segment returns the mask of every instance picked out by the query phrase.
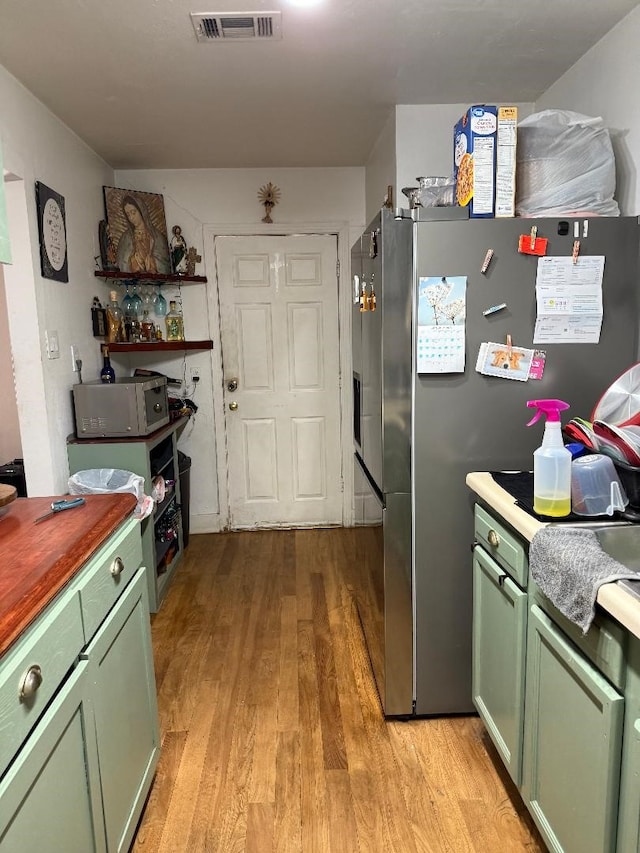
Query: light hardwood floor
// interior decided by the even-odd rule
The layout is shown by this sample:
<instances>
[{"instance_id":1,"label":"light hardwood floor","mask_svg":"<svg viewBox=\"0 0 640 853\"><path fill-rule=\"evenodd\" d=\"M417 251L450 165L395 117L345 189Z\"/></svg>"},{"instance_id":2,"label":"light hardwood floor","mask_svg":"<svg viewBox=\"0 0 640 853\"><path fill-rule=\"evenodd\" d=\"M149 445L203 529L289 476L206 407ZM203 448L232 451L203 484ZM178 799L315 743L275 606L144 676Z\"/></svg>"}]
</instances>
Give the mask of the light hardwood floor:
<instances>
[{"instance_id":1,"label":"light hardwood floor","mask_svg":"<svg viewBox=\"0 0 640 853\"><path fill-rule=\"evenodd\" d=\"M133 850L203 853L513 853L546 850L477 716L387 722L383 718L348 580L355 546L351 529L193 534L186 555L152 628L162 736L162 757Z\"/></svg>"}]
</instances>

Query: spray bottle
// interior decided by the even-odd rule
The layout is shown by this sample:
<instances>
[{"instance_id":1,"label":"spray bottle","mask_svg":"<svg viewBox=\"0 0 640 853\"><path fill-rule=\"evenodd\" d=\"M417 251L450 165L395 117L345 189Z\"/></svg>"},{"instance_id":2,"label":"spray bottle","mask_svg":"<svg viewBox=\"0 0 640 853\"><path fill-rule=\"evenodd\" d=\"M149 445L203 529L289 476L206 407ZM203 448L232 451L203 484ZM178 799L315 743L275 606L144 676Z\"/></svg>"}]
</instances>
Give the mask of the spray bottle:
<instances>
[{"instance_id":1,"label":"spray bottle","mask_svg":"<svg viewBox=\"0 0 640 853\"><path fill-rule=\"evenodd\" d=\"M560 517L568 515L571 510L571 453L564 446L561 431L560 412L569 408L568 403L555 399L527 401L527 406L538 410L527 426L532 426L543 414L547 417L542 444L534 453L534 511L539 514L551 517Z\"/></svg>"}]
</instances>

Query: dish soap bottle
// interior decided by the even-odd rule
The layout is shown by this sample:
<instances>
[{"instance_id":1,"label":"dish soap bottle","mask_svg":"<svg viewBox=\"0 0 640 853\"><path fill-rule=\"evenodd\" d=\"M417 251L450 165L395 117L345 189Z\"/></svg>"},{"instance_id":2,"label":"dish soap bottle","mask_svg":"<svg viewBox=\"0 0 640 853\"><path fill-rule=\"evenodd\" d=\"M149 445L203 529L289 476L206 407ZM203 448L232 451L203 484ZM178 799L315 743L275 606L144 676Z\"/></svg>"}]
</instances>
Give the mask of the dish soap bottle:
<instances>
[{"instance_id":1,"label":"dish soap bottle","mask_svg":"<svg viewBox=\"0 0 640 853\"><path fill-rule=\"evenodd\" d=\"M560 412L569 408L569 404L557 399L527 401L527 406L537 410L535 416L526 425L532 426L543 414L547 417L542 444L534 453L534 511L538 514L550 517L563 517L571 512L571 453L564 446L561 431Z\"/></svg>"}]
</instances>

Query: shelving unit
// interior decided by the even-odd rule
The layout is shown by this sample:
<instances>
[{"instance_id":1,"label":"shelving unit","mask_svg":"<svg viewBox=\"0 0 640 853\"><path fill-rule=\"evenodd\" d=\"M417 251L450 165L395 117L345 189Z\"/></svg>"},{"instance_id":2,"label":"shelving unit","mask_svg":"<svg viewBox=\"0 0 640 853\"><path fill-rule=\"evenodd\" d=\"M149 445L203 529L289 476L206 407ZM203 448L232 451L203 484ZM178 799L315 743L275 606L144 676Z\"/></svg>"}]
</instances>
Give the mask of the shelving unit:
<instances>
[{"instance_id":1,"label":"shelving unit","mask_svg":"<svg viewBox=\"0 0 640 853\"><path fill-rule=\"evenodd\" d=\"M123 272L119 270L100 270L93 273L97 277L112 280L125 282L146 283L154 283L158 284L169 283L183 284L186 283L207 283L207 276L188 276L184 275L138 272Z\"/></svg>"},{"instance_id":2,"label":"shelving unit","mask_svg":"<svg viewBox=\"0 0 640 853\"><path fill-rule=\"evenodd\" d=\"M94 276L119 283L134 283L138 284L151 283L160 285L165 284L174 284L207 283L207 276L191 276L172 274L123 272L118 270L100 270L94 272ZM197 340L195 341L160 341L131 343L127 342L109 344L109 353L149 352L172 351L180 352L192 350L211 350L213 346L213 340Z\"/></svg>"},{"instance_id":3,"label":"shelving unit","mask_svg":"<svg viewBox=\"0 0 640 853\"><path fill-rule=\"evenodd\" d=\"M214 343L210 340L202 340L200 341L162 341L131 343L127 342L123 343L112 343L108 344L110 353L125 352L143 352L166 351L205 350L211 350Z\"/></svg>"},{"instance_id":4,"label":"shelving unit","mask_svg":"<svg viewBox=\"0 0 640 853\"><path fill-rule=\"evenodd\" d=\"M162 476L166 482L173 481L173 485L168 487L164 500L155 507L154 513L141 522L144 564L149 568L148 575L150 608L153 613L158 610L182 556L183 548L183 537L177 444L177 434L187 419L183 419L169 424L148 436L123 439L108 438L86 439L69 438L67 445L70 473L95 468L111 468L128 470L145 478L145 494L151 494L155 476Z\"/></svg>"}]
</instances>

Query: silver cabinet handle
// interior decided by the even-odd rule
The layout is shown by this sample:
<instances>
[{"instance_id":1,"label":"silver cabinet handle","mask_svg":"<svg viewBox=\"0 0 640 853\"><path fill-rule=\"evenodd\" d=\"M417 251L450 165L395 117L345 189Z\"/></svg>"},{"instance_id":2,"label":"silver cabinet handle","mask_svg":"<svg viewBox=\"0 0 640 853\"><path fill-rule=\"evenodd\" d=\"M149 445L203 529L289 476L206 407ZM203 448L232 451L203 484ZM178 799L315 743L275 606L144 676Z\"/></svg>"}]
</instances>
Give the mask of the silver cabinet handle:
<instances>
[{"instance_id":1,"label":"silver cabinet handle","mask_svg":"<svg viewBox=\"0 0 640 853\"><path fill-rule=\"evenodd\" d=\"M238 408L238 403L235 401L233 401L229 403L229 410L232 411L236 411Z\"/></svg>"},{"instance_id":2,"label":"silver cabinet handle","mask_svg":"<svg viewBox=\"0 0 640 853\"><path fill-rule=\"evenodd\" d=\"M493 547L498 547L500 543L500 538L495 530L491 529L488 533L487 537L489 544Z\"/></svg>"},{"instance_id":3,"label":"silver cabinet handle","mask_svg":"<svg viewBox=\"0 0 640 853\"><path fill-rule=\"evenodd\" d=\"M111 575L116 578L123 572L124 568L124 563L122 559L118 556L114 560L111 565L110 570Z\"/></svg>"},{"instance_id":4,"label":"silver cabinet handle","mask_svg":"<svg viewBox=\"0 0 640 853\"><path fill-rule=\"evenodd\" d=\"M43 681L41 666L34 664L29 667L23 674L20 680L18 695L21 703L33 697Z\"/></svg>"}]
</instances>

